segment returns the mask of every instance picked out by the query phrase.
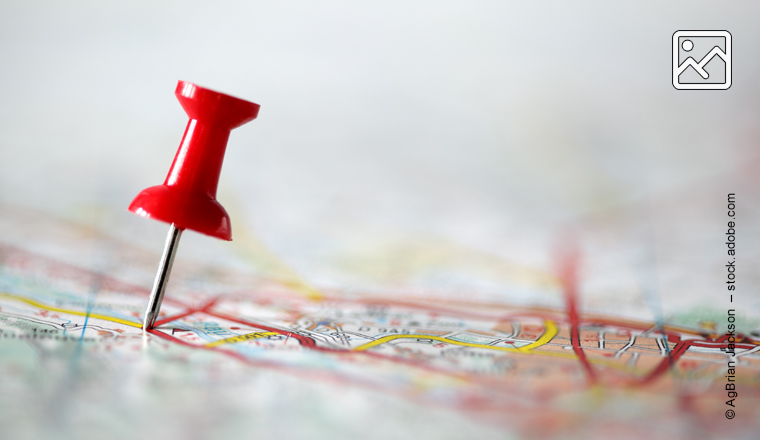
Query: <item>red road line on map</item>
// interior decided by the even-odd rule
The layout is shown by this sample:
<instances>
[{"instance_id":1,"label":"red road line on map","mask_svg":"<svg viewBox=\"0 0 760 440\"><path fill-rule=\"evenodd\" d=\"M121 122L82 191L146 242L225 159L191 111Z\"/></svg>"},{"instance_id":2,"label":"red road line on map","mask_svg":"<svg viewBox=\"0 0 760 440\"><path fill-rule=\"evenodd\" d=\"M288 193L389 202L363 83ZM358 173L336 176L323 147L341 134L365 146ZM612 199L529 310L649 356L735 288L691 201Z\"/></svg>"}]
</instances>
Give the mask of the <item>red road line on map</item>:
<instances>
[{"instance_id":1,"label":"red road line on map","mask_svg":"<svg viewBox=\"0 0 760 440\"><path fill-rule=\"evenodd\" d=\"M711 344L704 344L708 341L687 340L677 343L671 351L669 356L662 360L659 365L645 377L639 381L633 383L632 385L646 385L651 383L675 366L677 362L688 350L692 346L707 348L719 348L721 345L715 345L716 341ZM735 344L735 348L744 348L748 349L755 348L755 345L741 344ZM729 335L725 335L718 340L726 339Z\"/></svg>"},{"instance_id":2,"label":"red road line on map","mask_svg":"<svg viewBox=\"0 0 760 440\"><path fill-rule=\"evenodd\" d=\"M235 358L245 363L260 366L275 367L279 365L269 362L255 361L237 352L213 347L207 347L202 345L198 345L187 342L158 330L154 328L146 332L157 336L174 343L184 346L197 349L222 353Z\"/></svg>"},{"instance_id":3,"label":"red road line on map","mask_svg":"<svg viewBox=\"0 0 760 440\"><path fill-rule=\"evenodd\" d=\"M629 329L646 331L652 328L652 324L644 324L638 323L625 319L614 320L601 317L586 315L580 318L580 324L591 325L600 324L623 329ZM555 312L545 312L537 311L535 312L519 312L502 315L504 319L518 317L532 317L553 320L559 322L568 322L566 312L563 316ZM682 327L666 325L665 332L671 342L677 342L669 338L676 338L680 339L679 333L682 333L705 338L705 333ZM660 333L659 327L656 332Z\"/></svg>"},{"instance_id":4,"label":"red road line on map","mask_svg":"<svg viewBox=\"0 0 760 440\"><path fill-rule=\"evenodd\" d=\"M727 343L710 342L700 341L689 341L691 342L690 346L705 348L718 348L723 347L727 345ZM757 345L747 344L738 344L734 343L735 348L752 349L757 347Z\"/></svg>"},{"instance_id":5,"label":"red road line on map","mask_svg":"<svg viewBox=\"0 0 760 440\"><path fill-rule=\"evenodd\" d=\"M596 373L587 358L585 353L581 347L580 340L579 321L575 304L570 302L571 301L568 297L568 312L571 329L571 343L573 350L577 356L583 367L590 383L596 383L597 379Z\"/></svg>"},{"instance_id":6,"label":"red road line on map","mask_svg":"<svg viewBox=\"0 0 760 440\"><path fill-rule=\"evenodd\" d=\"M669 371L671 367L675 365L682 355L686 353L692 344L692 341L685 341L680 343L679 343L671 350L670 355L663 359L658 366L645 377L636 383L636 385L646 385L651 383L660 376Z\"/></svg>"},{"instance_id":7,"label":"red road line on map","mask_svg":"<svg viewBox=\"0 0 760 440\"><path fill-rule=\"evenodd\" d=\"M180 319L198 312L204 312L212 307L216 303L218 298L214 298L198 308L188 308L185 312L174 315L169 316L157 321L154 325L154 327L159 327L160 325Z\"/></svg>"},{"instance_id":8,"label":"red road line on map","mask_svg":"<svg viewBox=\"0 0 760 440\"><path fill-rule=\"evenodd\" d=\"M653 328L653 324L639 324L628 321L616 321L609 319L605 319L587 318L582 321L585 324L602 324L621 328L625 328L645 331ZM681 337L677 333L666 329L665 332L667 336ZM656 332L660 333L661 331L658 327ZM699 333L693 332L694 335L700 335ZM689 333L685 331L682 333Z\"/></svg>"},{"instance_id":9,"label":"red road line on map","mask_svg":"<svg viewBox=\"0 0 760 440\"><path fill-rule=\"evenodd\" d=\"M245 325L261 329L267 331L275 332L283 335L297 339L302 346L312 348L316 348L316 344L314 340L300 334L263 325L251 322L231 316L209 310L204 310L203 312L211 316L212 316Z\"/></svg>"},{"instance_id":10,"label":"red road line on map","mask_svg":"<svg viewBox=\"0 0 760 440\"><path fill-rule=\"evenodd\" d=\"M500 319L504 316L500 314L479 313L471 311L457 310L453 308L449 308L427 304L420 304L412 302L391 299L387 300L377 299L346 300L341 298L338 302L346 302L362 304L393 305L434 312L446 315L461 317L465 317L481 319L492 319L496 320Z\"/></svg>"},{"instance_id":11,"label":"red road line on map","mask_svg":"<svg viewBox=\"0 0 760 440\"><path fill-rule=\"evenodd\" d=\"M185 312L167 317L160 320L158 320L154 323L154 327L158 327L164 324L183 318L190 315L194 314L200 310L196 309L190 309Z\"/></svg>"},{"instance_id":12,"label":"red road line on map","mask_svg":"<svg viewBox=\"0 0 760 440\"><path fill-rule=\"evenodd\" d=\"M734 337L735 343L746 342L753 344L752 349L756 345L760 345L757 341L754 340L750 337L741 333L737 333ZM728 344L728 339L732 336L727 333L713 340L715 342L724 343Z\"/></svg>"},{"instance_id":13,"label":"red road line on map","mask_svg":"<svg viewBox=\"0 0 760 440\"><path fill-rule=\"evenodd\" d=\"M577 356L586 374L588 380L590 384L595 384L598 379L595 371L588 360L580 342L580 331L579 327L580 323L579 315L577 311L577 300L578 296L577 287L577 266L579 257L576 250L573 248L570 253L562 255L560 261L559 277L562 281L566 302L566 307L568 319L570 326L570 337L573 350Z\"/></svg>"}]
</instances>

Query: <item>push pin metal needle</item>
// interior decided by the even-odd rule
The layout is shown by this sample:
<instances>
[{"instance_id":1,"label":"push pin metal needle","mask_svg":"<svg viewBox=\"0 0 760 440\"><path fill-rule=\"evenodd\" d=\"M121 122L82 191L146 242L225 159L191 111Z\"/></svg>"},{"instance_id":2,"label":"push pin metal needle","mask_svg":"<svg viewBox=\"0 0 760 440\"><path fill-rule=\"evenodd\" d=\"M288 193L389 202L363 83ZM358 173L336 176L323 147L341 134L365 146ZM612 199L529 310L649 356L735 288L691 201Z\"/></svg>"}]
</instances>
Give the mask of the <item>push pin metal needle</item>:
<instances>
[{"instance_id":1,"label":"push pin metal needle","mask_svg":"<svg viewBox=\"0 0 760 440\"><path fill-rule=\"evenodd\" d=\"M175 93L183 108L190 118L182 140L164 184L148 188L139 193L129 206L129 211L147 218L163 221L171 225L150 298L143 325L145 331L152 329L158 316L180 239L183 230L188 229L228 241L232 239L230 220L226 211L216 200L217 187L227 143L231 130L255 119L259 110L259 105L200 87L191 83L179 81Z\"/></svg>"}]
</instances>

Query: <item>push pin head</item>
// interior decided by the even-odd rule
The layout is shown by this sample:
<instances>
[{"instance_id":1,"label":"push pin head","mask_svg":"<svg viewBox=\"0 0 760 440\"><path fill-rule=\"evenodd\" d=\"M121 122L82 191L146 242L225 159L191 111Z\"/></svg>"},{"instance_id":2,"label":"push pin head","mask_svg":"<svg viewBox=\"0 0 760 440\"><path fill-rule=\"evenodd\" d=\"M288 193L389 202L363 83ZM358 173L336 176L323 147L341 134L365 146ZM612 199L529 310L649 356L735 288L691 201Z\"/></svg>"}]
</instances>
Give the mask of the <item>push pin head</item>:
<instances>
[{"instance_id":1,"label":"push pin head","mask_svg":"<svg viewBox=\"0 0 760 440\"><path fill-rule=\"evenodd\" d=\"M174 224L178 229L188 229L226 240L231 240L231 228L228 214L216 200L217 186L230 131L256 118L259 110L259 105L203 88L191 83L179 81L175 93L183 108L190 118L181 143L164 183L143 190L132 202L128 209L136 214Z\"/></svg>"},{"instance_id":2,"label":"push pin head","mask_svg":"<svg viewBox=\"0 0 760 440\"><path fill-rule=\"evenodd\" d=\"M217 186L230 131L256 118L259 109L259 105L200 87L191 83L179 81L175 93L182 106L190 118L182 140L164 184L148 188L139 193L129 206L129 211L145 217L157 219L171 224L164 251L158 270L144 320L143 330L151 330L157 318L178 246L182 231L188 229L226 240L231 240L231 229L229 217L225 210L216 200Z\"/></svg>"}]
</instances>

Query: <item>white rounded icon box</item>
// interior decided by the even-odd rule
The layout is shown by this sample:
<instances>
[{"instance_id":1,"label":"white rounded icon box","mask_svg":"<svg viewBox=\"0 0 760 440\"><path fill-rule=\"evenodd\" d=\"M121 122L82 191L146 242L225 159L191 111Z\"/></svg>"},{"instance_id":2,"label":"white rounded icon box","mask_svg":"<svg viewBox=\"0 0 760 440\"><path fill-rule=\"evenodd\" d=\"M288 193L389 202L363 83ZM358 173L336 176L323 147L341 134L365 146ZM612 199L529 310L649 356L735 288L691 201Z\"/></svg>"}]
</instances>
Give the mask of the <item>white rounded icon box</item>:
<instances>
[{"instance_id":1,"label":"white rounded icon box","mask_svg":"<svg viewBox=\"0 0 760 440\"><path fill-rule=\"evenodd\" d=\"M682 30L674 33L672 39L672 83L675 88L681 90L725 90L731 87L732 69L732 37L728 31L718 30ZM721 49L719 45L715 45L698 60L691 56L687 56L681 62L681 55L685 52L690 52L695 47L695 43L708 38L712 40L718 38L724 38L725 50ZM708 82L711 74L704 68L711 63L720 63L716 57L722 60L725 66L723 74L724 82ZM700 78L705 82L695 81L688 82L681 78L682 74L689 74L696 78ZM695 73L691 74L689 70Z\"/></svg>"}]
</instances>

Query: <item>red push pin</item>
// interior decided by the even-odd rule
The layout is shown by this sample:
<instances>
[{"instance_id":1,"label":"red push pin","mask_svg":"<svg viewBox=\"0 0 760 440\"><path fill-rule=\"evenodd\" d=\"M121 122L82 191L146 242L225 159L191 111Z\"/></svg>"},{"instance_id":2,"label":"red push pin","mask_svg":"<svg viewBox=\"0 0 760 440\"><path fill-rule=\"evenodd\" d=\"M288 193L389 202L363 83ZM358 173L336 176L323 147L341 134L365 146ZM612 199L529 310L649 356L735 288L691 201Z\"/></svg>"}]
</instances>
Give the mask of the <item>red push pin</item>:
<instances>
[{"instance_id":1,"label":"red push pin","mask_svg":"<svg viewBox=\"0 0 760 440\"><path fill-rule=\"evenodd\" d=\"M147 218L153 218L171 224L144 320L143 330L150 330L156 321L169 277L182 231L188 229L225 240L231 240L231 228L228 214L216 200L217 186L230 131L256 118L260 105L203 88L191 83L179 81L175 93L183 108L190 118L179 148L163 185L159 185L148 188L139 193L129 206L129 211Z\"/></svg>"}]
</instances>

